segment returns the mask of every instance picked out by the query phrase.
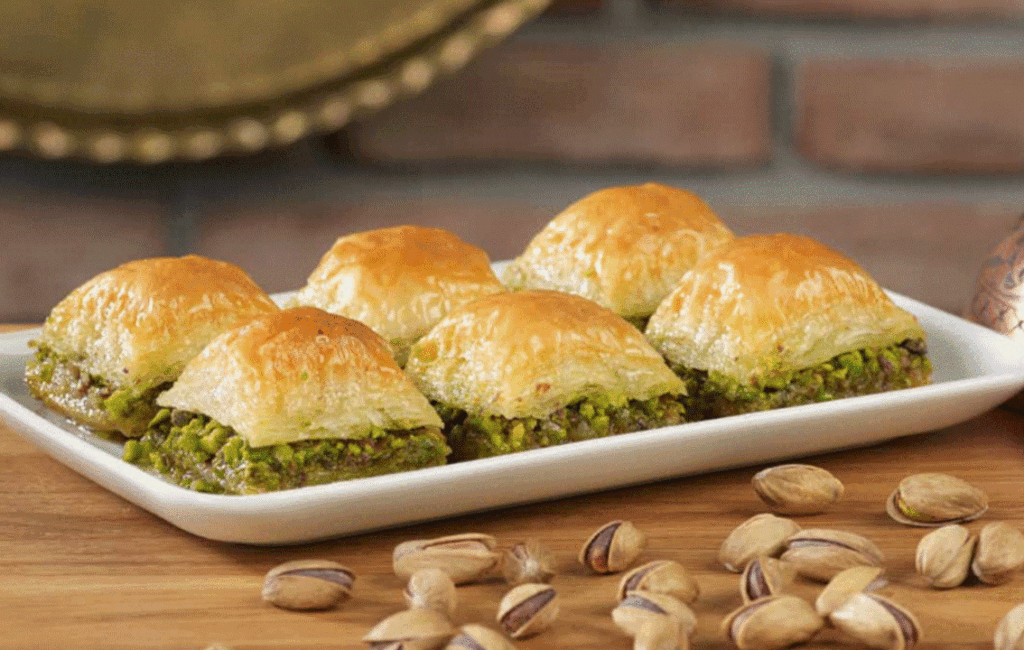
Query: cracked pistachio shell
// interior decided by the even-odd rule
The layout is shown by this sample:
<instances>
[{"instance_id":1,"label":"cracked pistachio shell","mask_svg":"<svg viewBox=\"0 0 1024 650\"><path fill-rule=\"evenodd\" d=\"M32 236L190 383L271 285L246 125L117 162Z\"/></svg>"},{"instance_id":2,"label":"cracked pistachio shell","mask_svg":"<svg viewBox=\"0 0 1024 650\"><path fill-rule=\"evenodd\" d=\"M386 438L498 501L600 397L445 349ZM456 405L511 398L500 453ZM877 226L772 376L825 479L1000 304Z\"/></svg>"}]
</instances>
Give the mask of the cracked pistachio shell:
<instances>
[{"instance_id":1,"label":"cracked pistachio shell","mask_svg":"<svg viewBox=\"0 0 1024 650\"><path fill-rule=\"evenodd\" d=\"M618 600L623 600L630 591L641 591L671 595L686 604L693 604L699 596L699 585L684 567L677 562L668 560L655 560L635 568L624 575L618 587Z\"/></svg>"},{"instance_id":2,"label":"cracked pistachio shell","mask_svg":"<svg viewBox=\"0 0 1024 650\"><path fill-rule=\"evenodd\" d=\"M819 595L815 602L815 609L819 615L826 617L842 605L855 593L870 592L880 589L887 584L882 567L859 566L847 569L836 575L826 586Z\"/></svg>"},{"instance_id":3,"label":"cracked pistachio shell","mask_svg":"<svg viewBox=\"0 0 1024 650\"><path fill-rule=\"evenodd\" d=\"M398 650L440 650L456 631L446 616L434 610L426 609L413 609L396 613L382 620L361 639L373 648L394 648Z\"/></svg>"},{"instance_id":4,"label":"cracked pistachio shell","mask_svg":"<svg viewBox=\"0 0 1024 650\"><path fill-rule=\"evenodd\" d=\"M843 570L857 566L882 566L885 558L879 548L868 539L860 535L844 531L828 529L806 529L795 534L786 540L782 560L792 563L799 575L819 582L828 582Z\"/></svg>"},{"instance_id":5,"label":"cracked pistachio shell","mask_svg":"<svg viewBox=\"0 0 1024 650\"><path fill-rule=\"evenodd\" d=\"M798 597L789 595L778 595L755 600L734 611L724 619L721 630L724 636L740 650L777 650L808 641L824 627L824 621L814 610L808 602Z\"/></svg>"},{"instance_id":6,"label":"cracked pistachio shell","mask_svg":"<svg viewBox=\"0 0 1024 650\"><path fill-rule=\"evenodd\" d=\"M582 547L578 557L579 562L596 573L605 574L619 572L628 567L642 552L646 545L646 536L629 521L615 520L604 525L594 532Z\"/></svg>"},{"instance_id":7,"label":"cracked pistachio shell","mask_svg":"<svg viewBox=\"0 0 1024 650\"><path fill-rule=\"evenodd\" d=\"M445 650L515 650L514 645L502 634L484 626L476 624L468 624L463 626L445 647Z\"/></svg>"},{"instance_id":8,"label":"cracked pistachio shell","mask_svg":"<svg viewBox=\"0 0 1024 650\"><path fill-rule=\"evenodd\" d=\"M901 606L886 598L874 594L858 593L851 596L846 602L830 614L829 620L838 629L864 644L880 650L910 650L919 642L921 635L920 626L913 614Z\"/></svg>"},{"instance_id":9,"label":"cracked pistachio shell","mask_svg":"<svg viewBox=\"0 0 1024 650\"><path fill-rule=\"evenodd\" d=\"M904 478L886 501L886 510L890 517L900 523L921 526L940 526L953 523L962 523L974 520L984 514L988 509L988 497L983 491L954 476L940 473L921 473Z\"/></svg>"},{"instance_id":10,"label":"cracked pistachio shell","mask_svg":"<svg viewBox=\"0 0 1024 650\"><path fill-rule=\"evenodd\" d=\"M408 607L412 609L422 608L435 610L451 618L455 613L457 605L457 597L455 584L448 574L438 569L420 569L410 577L403 594Z\"/></svg>"},{"instance_id":11,"label":"cracked pistachio shell","mask_svg":"<svg viewBox=\"0 0 1024 650\"><path fill-rule=\"evenodd\" d=\"M350 596L355 577L351 570L337 562L313 559L286 562L275 567L266 574L262 590L262 598L275 606L291 610L319 610L332 608L346 601Z\"/></svg>"},{"instance_id":12,"label":"cracked pistachio shell","mask_svg":"<svg viewBox=\"0 0 1024 650\"><path fill-rule=\"evenodd\" d=\"M969 574L971 561L977 542L977 536L971 534L966 527L956 524L950 524L939 528L923 536L917 546L915 561L916 570L928 582L929 586L939 589L947 589L959 586L964 582Z\"/></svg>"},{"instance_id":13,"label":"cracked pistachio shell","mask_svg":"<svg viewBox=\"0 0 1024 650\"><path fill-rule=\"evenodd\" d=\"M765 469L757 473L752 480L753 489L772 512L788 515L810 515L824 512L841 498L844 492L844 485L828 471L815 466L803 464L786 464Z\"/></svg>"},{"instance_id":14,"label":"cracked pistachio shell","mask_svg":"<svg viewBox=\"0 0 1024 650\"><path fill-rule=\"evenodd\" d=\"M676 598L670 595L640 591L631 591L611 612L612 619L625 634L635 637L640 633L641 629L650 619L661 618L668 618L678 625L681 635L688 638L696 628L696 617L692 609Z\"/></svg>"},{"instance_id":15,"label":"cracked pistachio shell","mask_svg":"<svg viewBox=\"0 0 1024 650\"><path fill-rule=\"evenodd\" d=\"M670 618L664 617L654 617L645 621L634 637L633 650L686 650L690 647L689 636L683 633L678 624Z\"/></svg>"},{"instance_id":16,"label":"cracked pistachio shell","mask_svg":"<svg viewBox=\"0 0 1024 650\"><path fill-rule=\"evenodd\" d=\"M513 638L518 639L535 635L551 627L559 614L560 604L557 592L550 585L539 583L529 583L514 587L500 600L497 616L497 621L502 629Z\"/></svg>"},{"instance_id":17,"label":"cracked pistachio shell","mask_svg":"<svg viewBox=\"0 0 1024 650\"><path fill-rule=\"evenodd\" d=\"M775 556L783 549L786 539L797 533L801 528L791 520L763 512L748 519L733 530L724 541L719 551L718 560L730 571L738 573L744 569L748 562L759 556Z\"/></svg>"},{"instance_id":18,"label":"cracked pistachio shell","mask_svg":"<svg viewBox=\"0 0 1024 650\"><path fill-rule=\"evenodd\" d=\"M516 544L510 549L505 551L502 567L502 572L505 579L509 584L514 585L529 583L549 583L554 576L554 557L551 551L536 540L530 540Z\"/></svg>"},{"instance_id":19,"label":"cracked pistachio shell","mask_svg":"<svg viewBox=\"0 0 1024 650\"><path fill-rule=\"evenodd\" d=\"M740 584L740 593L745 604L757 599L780 594L785 587L791 583L795 576L795 568L790 564L775 558L761 556L749 562L741 575Z\"/></svg>"},{"instance_id":20,"label":"cracked pistachio shell","mask_svg":"<svg viewBox=\"0 0 1024 650\"><path fill-rule=\"evenodd\" d=\"M1009 581L1017 571L1024 567L1024 535L1016 528L1002 521L990 522L980 531L974 556L970 569L978 579L987 584L997 585Z\"/></svg>"},{"instance_id":21,"label":"cracked pistachio shell","mask_svg":"<svg viewBox=\"0 0 1024 650\"><path fill-rule=\"evenodd\" d=\"M994 650L1024 650L1024 604L1020 604L1009 611L998 623L994 633L993 642Z\"/></svg>"},{"instance_id":22,"label":"cracked pistachio shell","mask_svg":"<svg viewBox=\"0 0 1024 650\"><path fill-rule=\"evenodd\" d=\"M396 575L403 580L408 580L417 571L428 568L438 569L448 574L455 584L463 584L476 581L488 575L495 570L501 559L495 538L488 535L473 533L467 533L442 537L430 540L416 540L404 542L395 547L393 554L393 568Z\"/></svg>"}]
</instances>

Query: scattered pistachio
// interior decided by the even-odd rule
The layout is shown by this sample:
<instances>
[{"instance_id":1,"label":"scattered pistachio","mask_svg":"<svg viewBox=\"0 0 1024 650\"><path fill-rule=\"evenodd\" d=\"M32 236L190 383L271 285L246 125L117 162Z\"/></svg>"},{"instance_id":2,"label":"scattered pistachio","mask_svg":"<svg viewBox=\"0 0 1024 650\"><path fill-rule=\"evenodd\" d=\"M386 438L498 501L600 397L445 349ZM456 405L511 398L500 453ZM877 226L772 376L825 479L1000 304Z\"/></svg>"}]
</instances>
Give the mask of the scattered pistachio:
<instances>
[{"instance_id":1,"label":"scattered pistachio","mask_svg":"<svg viewBox=\"0 0 1024 650\"><path fill-rule=\"evenodd\" d=\"M515 650L513 644L503 635L489 628L475 624L468 624L463 626L455 637L445 646L445 650Z\"/></svg>"},{"instance_id":2,"label":"scattered pistachio","mask_svg":"<svg viewBox=\"0 0 1024 650\"><path fill-rule=\"evenodd\" d=\"M718 559L729 571L740 573L751 560L759 556L775 556L783 549L786 539L797 533L801 528L792 520L776 516L769 513L762 513L752 517L735 528L724 541L719 551Z\"/></svg>"},{"instance_id":3,"label":"scattered pistachio","mask_svg":"<svg viewBox=\"0 0 1024 650\"><path fill-rule=\"evenodd\" d=\"M403 594L407 604L410 609L422 608L435 610L449 617L453 617L457 606L456 586L448 574L438 569L420 569L410 577Z\"/></svg>"},{"instance_id":4,"label":"scattered pistachio","mask_svg":"<svg viewBox=\"0 0 1024 650\"><path fill-rule=\"evenodd\" d=\"M744 570L740 580L740 593L745 603L762 598L779 594L795 578L795 568L790 564L775 558L761 556L750 561Z\"/></svg>"},{"instance_id":5,"label":"scattered pistachio","mask_svg":"<svg viewBox=\"0 0 1024 650\"><path fill-rule=\"evenodd\" d=\"M318 610L332 608L346 601L350 596L355 577L352 571L343 565L327 560L297 560L280 564L269 571L266 575L262 590L262 599L278 607L293 610Z\"/></svg>"},{"instance_id":6,"label":"scattered pistachio","mask_svg":"<svg viewBox=\"0 0 1024 650\"><path fill-rule=\"evenodd\" d=\"M786 464L765 469L757 473L752 480L752 485L756 493L768 506L772 512L789 515L808 515L822 513L841 498L844 492L844 485L826 470L815 466L803 464Z\"/></svg>"},{"instance_id":7,"label":"scattered pistachio","mask_svg":"<svg viewBox=\"0 0 1024 650\"><path fill-rule=\"evenodd\" d=\"M821 592L815 602L815 609L819 615L826 617L842 605L855 593L872 592L883 587L887 584L882 567L856 566L845 570L836 575Z\"/></svg>"},{"instance_id":8,"label":"scattered pistachio","mask_svg":"<svg viewBox=\"0 0 1024 650\"><path fill-rule=\"evenodd\" d=\"M957 477L940 473L921 473L904 478L886 502L886 511L895 521L909 525L926 526L940 526L953 523L962 523L973 520L983 515L988 509L988 497L984 492Z\"/></svg>"},{"instance_id":9,"label":"scattered pistachio","mask_svg":"<svg viewBox=\"0 0 1024 650\"><path fill-rule=\"evenodd\" d=\"M436 568L448 574L455 584L462 584L476 581L490 574L497 566L502 556L496 551L497 543L492 536L474 533L467 533L442 537L430 540L415 540L402 543L395 547L393 554L393 568L396 575L403 580L408 580L416 571L426 568Z\"/></svg>"},{"instance_id":10,"label":"scattered pistachio","mask_svg":"<svg viewBox=\"0 0 1024 650\"><path fill-rule=\"evenodd\" d=\"M646 620L641 626L634 638L633 650L687 650L689 646L689 637L683 633L678 624L670 618L664 617L654 617Z\"/></svg>"},{"instance_id":11,"label":"scattered pistachio","mask_svg":"<svg viewBox=\"0 0 1024 650\"><path fill-rule=\"evenodd\" d=\"M986 584L997 585L1009 581L1017 571L1024 567L1024 535L1017 529L1002 521L988 523L980 532L971 568L975 576Z\"/></svg>"},{"instance_id":12,"label":"scattered pistachio","mask_svg":"<svg viewBox=\"0 0 1024 650\"><path fill-rule=\"evenodd\" d=\"M618 590L618 600L622 600L632 591L641 591L671 595L688 604L695 602L699 596L699 585L679 562L667 560L654 560L632 570L625 574L620 582Z\"/></svg>"},{"instance_id":13,"label":"scattered pistachio","mask_svg":"<svg viewBox=\"0 0 1024 650\"><path fill-rule=\"evenodd\" d=\"M553 555L549 549L533 539L515 545L505 552L502 572L507 582L512 585L516 585L528 583L549 583L554 576L554 564Z\"/></svg>"},{"instance_id":14,"label":"scattered pistachio","mask_svg":"<svg viewBox=\"0 0 1024 650\"><path fill-rule=\"evenodd\" d=\"M725 637L740 650L777 650L808 641L824 627L824 621L804 599L789 595L779 595L759 599L746 604L733 612L724 619L721 629Z\"/></svg>"},{"instance_id":15,"label":"scattered pistachio","mask_svg":"<svg viewBox=\"0 0 1024 650\"><path fill-rule=\"evenodd\" d=\"M637 591L631 591L612 611L611 615L614 622L625 634L635 637L640 633L642 627L652 618L669 618L679 627L681 636L688 638L696 628L696 617L693 611L684 603L670 595Z\"/></svg>"},{"instance_id":16,"label":"scattered pistachio","mask_svg":"<svg viewBox=\"0 0 1024 650\"><path fill-rule=\"evenodd\" d=\"M560 605L557 593L550 585L527 583L513 588L500 600L497 616L497 621L503 630L513 638L522 638L535 635L549 628L558 616Z\"/></svg>"},{"instance_id":17,"label":"scattered pistachio","mask_svg":"<svg viewBox=\"0 0 1024 650\"><path fill-rule=\"evenodd\" d=\"M829 620L839 630L870 647L885 650L909 650L919 642L921 636L920 625L910 611L888 599L874 594L856 593L829 615Z\"/></svg>"},{"instance_id":18,"label":"scattered pistachio","mask_svg":"<svg viewBox=\"0 0 1024 650\"><path fill-rule=\"evenodd\" d=\"M646 546L646 537L629 521L616 520L605 524L592 534L583 546L579 554L579 562L596 573L605 574L619 572L628 567L640 554Z\"/></svg>"},{"instance_id":19,"label":"scattered pistachio","mask_svg":"<svg viewBox=\"0 0 1024 650\"><path fill-rule=\"evenodd\" d=\"M1024 604L1020 604L1011 609L999 622L994 632L993 643L994 650L1024 650Z\"/></svg>"},{"instance_id":20,"label":"scattered pistachio","mask_svg":"<svg viewBox=\"0 0 1024 650\"><path fill-rule=\"evenodd\" d=\"M413 609L396 613L381 621L364 636L362 640L368 643L372 650L440 650L456 631L446 616L434 610L426 609Z\"/></svg>"},{"instance_id":21,"label":"scattered pistachio","mask_svg":"<svg viewBox=\"0 0 1024 650\"><path fill-rule=\"evenodd\" d=\"M915 564L917 572L922 575L931 587L939 589L953 588L961 585L969 575L971 562L977 542L977 536L971 534L966 527L956 524L948 524L928 533L922 537L917 546Z\"/></svg>"},{"instance_id":22,"label":"scattered pistachio","mask_svg":"<svg viewBox=\"0 0 1024 650\"><path fill-rule=\"evenodd\" d=\"M883 554L873 542L860 535L844 531L825 529L807 529L793 535L785 541L786 550L780 558L793 564L798 574L807 578L823 582L828 582L843 570L857 566L882 566L884 559Z\"/></svg>"}]
</instances>

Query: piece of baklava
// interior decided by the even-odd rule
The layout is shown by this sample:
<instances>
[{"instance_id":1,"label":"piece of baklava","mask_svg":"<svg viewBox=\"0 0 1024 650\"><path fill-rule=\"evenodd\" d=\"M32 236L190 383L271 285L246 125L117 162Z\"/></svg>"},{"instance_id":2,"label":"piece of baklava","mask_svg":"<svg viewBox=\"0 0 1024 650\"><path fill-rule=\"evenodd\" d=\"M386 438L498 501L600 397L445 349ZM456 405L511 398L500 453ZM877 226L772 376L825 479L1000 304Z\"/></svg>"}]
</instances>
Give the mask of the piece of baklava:
<instances>
[{"instance_id":1,"label":"piece of baklava","mask_svg":"<svg viewBox=\"0 0 1024 650\"><path fill-rule=\"evenodd\" d=\"M700 260L656 310L645 331L649 340L687 384L687 409L690 418L708 418L815 402L928 384L932 367L926 355L925 333L913 315L895 305L882 289L862 268L845 256L809 238L785 234L739 238Z\"/></svg>"},{"instance_id":2,"label":"piece of baklava","mask_svg":"<svg viewBox=\"0 0 1024 650\"><path fill-rule=\"evenodd\" d=\"M492 270L487 255L482 249L464 242L452 233L440 229L406 225L358 233L339 238L322 259L294 300L294 304L311 306L361 321L389 341L399 365L403 367L411 345L453 308L481 296L506 291Z\"/></svg>"},{"instance_id":3,"label":"piece of baklava","mask_svg":"<svg viewBox=\"0 0 1024 650\"><path fill-rule=\"evenodd\" d=\"M510 289L549 289L580 295L609 308L641 329L662 299L670 292L680 278L699 258L733 238L732 233L701 198L691 192L654 183L608 188L591 194L567 207L533 238L522 254L505 269L501 278Z\"/></svg>"},{"instance_id":4,"label":"piece of baklava","mask_svg":"<svg viewBox=\"0 0 1024 650\"><path fill-rule=\"evenodd\" d=\"M263 316L217 337L187 365L174 385L156 399L161 409L142 438L125 443L124 460L155 469L184 486L201 491L240 494L266 492L415 469L444 463L448 452L437 413L397 365L386 342L362 323L310 307L298 307Z\"/></svg>"},{"instance_id":5,"label":"piece of baklava","mask_svg":"<svg viewBox=\"0 0 1024 650\"><path fill-rule=\"evenodd\" d=\"M413 346L406 370L419 389L432 401L446 424L445 430L455 460L471 459L681 423L685 419L680 399L684 386L637 329L610 311L584 298L559 292L530 290L484 297L454 310Z\"/></svg>"},{"instance_id":6,"label":"piece of baklava","mask_svg":"<svg viewBox=\"0 0 1024 650\"><path fill-rule=\"evenodd\" d=\"M131 437L141 435L157 410L153 399L176 379L186 363L216 335L258 316L279 310L267 294L235 265L194 255L177 258L153 258L129 262L97 276L76 289L50 311L38 339L30 344L37 349L35 357L26 364L26 381L33 394L54 409L97 432L116 432Z\"/></svg>"}]
</instances>

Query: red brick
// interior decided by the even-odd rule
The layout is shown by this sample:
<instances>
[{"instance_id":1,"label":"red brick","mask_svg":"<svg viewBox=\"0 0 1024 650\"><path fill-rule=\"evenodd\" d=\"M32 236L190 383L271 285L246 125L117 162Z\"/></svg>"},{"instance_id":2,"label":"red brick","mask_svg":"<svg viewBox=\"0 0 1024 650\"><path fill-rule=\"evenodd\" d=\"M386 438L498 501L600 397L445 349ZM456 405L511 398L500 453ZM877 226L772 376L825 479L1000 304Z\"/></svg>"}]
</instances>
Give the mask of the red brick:
<instances>
[{"instance_id":1,"label":"red brick","mask_svg":"<svg viewBox=\"0 0 1024 650\"><path fill-rule=\"evenodd\" d=\"M719 13L773 14L793 16L810 16L820 18L914 19L933 19L954 20L978 18L1017 17L1024 15L1024 1L1020 0L651 0L656 4L667 8Z\"/></svg>"},{"instance_id":2,"label":"red brick","mask_svg":"<svg viewBox=\"0 0 1024 650\"><path fill-rule=\"evenodd\" d=\"M797 118L795 128L798 149L803 155L825 166L858 171L954 172L1018 172L1024 170L1024 60L994 63L973 62L945 63L852 60L812 62L799 67L796 85Z\"/></svg>"},{"instance_id":3,"label":"red brick","mask_svg":"<svg viewBox=\"0 0 1024 650\"><path fill-rule=\"evenodd\" d=\"M151 202L55 198L51 195L39 194L23 200L6 200L0 203L0 321L40 322L52 308L72 290L95 275L129 260L169 254L160 208Z\"/></svg>"},{"instance_id":4,"label":"red brick","mask_svg":"<svg viewBox=\"0 0 1024 650\"><path fill-rule=\"evenodd\" d=\"M300 287L323 255L338 237L355 232L404 224L413 224L447 229L488 252L492 260L508 259L518 254L534 234L564 206L545 208L499 201L430 199L419 201L375 197L364 202L334 203L310 203L267 210L242 206L226 209L204 218L198 229L197 253L237 263L268 291L277 292Z\"/></svg>"},{"instance_id":5,"label":"red brick","mask_svg":"<svg viewBox=\"0 0 1024 650\"><path fill-rule=\"evenodd\" d=\"M487 52L462 73L439 83L430 90L354 127L352 144L365 158L387 162L533 160L592 163L649 163L684 166L760 165L771 158L772 134L770 102L771 62L765 53L742 46L716 45L689 47L675 45L623 46L571 45L519 41Z\"/></svg>"},{"instance_id":6,"label":"red brick","mask_svg":"<svg viewBox=\"0 0 1024 650\"><path fill-rule=\"evenodd\" d=\"M798 208L725 206L718 209L719 216L739 234L790 232L811 236L842 251L856 261L886 288L960 315L973 295L975 280L982 264L996 244L1011 230L1023 210L1022 206L978 204L894 204L880 204Z\"/></svg>"}]
</instances>

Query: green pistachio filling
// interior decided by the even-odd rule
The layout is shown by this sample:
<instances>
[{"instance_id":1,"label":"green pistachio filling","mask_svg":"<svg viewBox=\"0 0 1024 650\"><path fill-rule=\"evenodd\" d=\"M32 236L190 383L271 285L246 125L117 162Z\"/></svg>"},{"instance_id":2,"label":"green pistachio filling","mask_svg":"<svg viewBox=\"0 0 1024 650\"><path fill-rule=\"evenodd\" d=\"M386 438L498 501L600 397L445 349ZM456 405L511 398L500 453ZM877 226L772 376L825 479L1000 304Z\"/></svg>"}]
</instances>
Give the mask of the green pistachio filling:
<instances>
[{"instance_id":1,"label":"green pistachio filling","mask_svg":"<svg viewBox=\"0 0 1024 650\"><path fill-rule=\"evenodd\" d=\"M86 372L81 368L80 361L59 355L47 346L32 341L37 350L33 358L26 363L26 383L37 398L80 423L100 432L117 432L130 437L142 435L148 424L159 410L155 403L156 396L171 386L169 382L146 388L116 388L103 378Z\"/></svg>"},{"instance_id":2,"label":"green pistachio filling","mask_svg":"<svg viewBox=\"0 0 1024 650\"><path fill-rule=\"evenodd\" d=\"M518 418L508 419L494 415L471 415L459 408L439 402L433 403L445 424L445 432L453 451L452 460L459 461L499 455L583 440L684 423L684 410L679 397L667 394L644 401L601 395L587 397L555 411L546 418Z\"/></svg>"},{"instance_id":3,"label":"green pistachio filling","mask_svg":"<svg viewBox=\"0 0 1024 650\"><path fill-rule=\"evenodd\" d=\"M260 493L404 471L443 464L449 450L439 429L435 427L423 427L411 430L386 430L376 427L360 439L318 439L261 447L252 447L232 429L208 417L184 411L161 409L150 423L147 432L138 440L128 440L124 445L123 459L144 468L153 469L185 487L202 492L237 494Z\"/></svg>"},{"instance_id":4,"label":"green pistachio filling","mask_svg":"<svg viewBox=\"0 0 1024 650\"><path fill-rule=\"evenodd\" d=\"M884 348L868 348L844 353L816 366L793 371L770 374L745 383L716 371L697 370L676 365L672 368L685 382L688 396L683 400L691 420L705 419L831 400L925 385L930 382L931 364L925 354L925 342L915 339Z\"/></svg>"}]
</instances>

